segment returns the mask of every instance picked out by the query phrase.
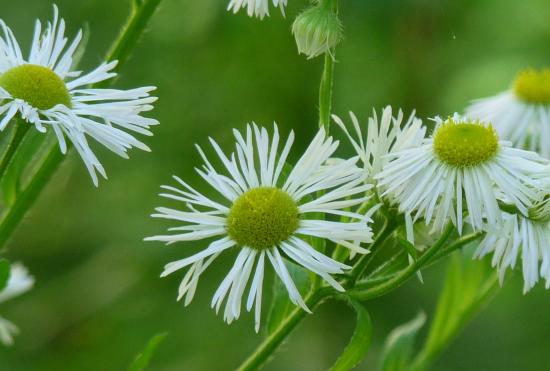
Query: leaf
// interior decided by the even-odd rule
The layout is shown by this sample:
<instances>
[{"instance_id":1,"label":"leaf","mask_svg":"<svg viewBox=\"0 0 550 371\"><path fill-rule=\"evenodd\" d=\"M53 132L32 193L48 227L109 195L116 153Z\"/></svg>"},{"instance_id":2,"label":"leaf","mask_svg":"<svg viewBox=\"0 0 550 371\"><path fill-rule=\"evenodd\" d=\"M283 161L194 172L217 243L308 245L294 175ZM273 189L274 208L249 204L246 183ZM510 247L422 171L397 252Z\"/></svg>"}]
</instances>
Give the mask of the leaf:
<instances>
[{"instance_id":1,"label":"leaf","mask_svg":"<svg viewBox=\"0 0 550 371\"><path fill-rule=\"evenodd\" d=\"M496 274L486 261L472 260L470 253L458 252L452 256L444 286L438 302L434 318L431 324L427 339L421 351L415 359L412 369L417 370L424 370L456 336L459 332L492 297L498 289L498 282Z\"/></svg>"},{"instance_id":2,"label":"leaf","mask_svg":"<svg viewBox=\"0 0 550 371\"><path fill-rule=\"evenodd\" d=\"M151 338L142 352L137 355L132 363L129 368L129 371L141 371L145 370L148 366L152 357L160 344L166 339L167 333L161 333L156 335Z\"/></svg>"},{"instance_id":3,"label":"leaf","mask_svg":"<svg viewBox=\"0 0 550 371\"><path fill-rule=\"evenodd\" d=\"M23 173L37 161L41 154L40 147L45 141L44 135L35 130L29 130L14 154L13 158L6 171L4 178L0 180L0 183L5 204L10 207L15 201L22 179Z\"/></svg>"},{"instance_id":4,"label":"leaf","mask_svg":"<svg viewBox=\"0 0 550 371\"><path fill-rule=\"evenodd\" d=\"M367 353L370 347L372 338L372 323L369 314L361 303L354 301L349 302L356 312L357 316L356 327L350 341L330 371L346 371L355 368L363 359Z\"/></svg>"},{"instance_id":5,"label":"leaf","mask_svg":"<svg viewBox=\"0 0 550 371\"><path fill-rule=\"evenodd\" d=\"M7 286L10 276L10 269L11 269L9 260L4 259L0 259L0 292Z\"/></svg>"},{"instance_id":6,"label":"leaf","mask_svg":"<svg viewBox=\"0 0 550 371\"><path fill-rule=\"evenodd\" d=\"M265 328L266 336L274 332L288 315L296 307L289 298L288 292L279 277L275 277L273 284L273 297ZM286 266L296 286L302 295L302 296L306 294L310 287L310 277L307 270L289 261L285 261Z\"/></svg>"},{"instance_id":7,"label":"leaf","mask_svg":"<svg viewBox=\"0 0 550 371\"><path fill-rule=\"evenodd\" d=\"M413 352L414 342L419 330L422 328L426 320L426 315L421 311L414 319L394 329L388 336L385 343L379 369L383 371L400 371L408 369Z\"/></svg>"}]
</instances>

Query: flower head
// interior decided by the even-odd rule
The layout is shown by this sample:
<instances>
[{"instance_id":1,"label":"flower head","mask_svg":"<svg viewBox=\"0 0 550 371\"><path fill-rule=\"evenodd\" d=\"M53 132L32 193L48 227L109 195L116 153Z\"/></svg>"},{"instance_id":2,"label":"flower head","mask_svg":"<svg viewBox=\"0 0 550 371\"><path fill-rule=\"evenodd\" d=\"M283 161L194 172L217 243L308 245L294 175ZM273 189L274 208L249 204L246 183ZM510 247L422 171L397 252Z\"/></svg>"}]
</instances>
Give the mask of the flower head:
<instances>
[{"instance_id":1,"label":"flower head","mask_svg":"<svg viewBox=\"0 0 550 371\"><path fill-rule=\"evenodd\" d=\"M25 58L13 33L5 23L0 20L4 35L0 40L0 130L4 129L17 114L26 122L17 124L31 124L42 133L49 129L53 130L57 137L61 151L65 153L67 149L66 137L70 140L84 162L95 184L98 184L97 172L106 177L105 170L89 146L87 138L91 137L115 153L127 159L127 150L134 147L149 151L148 147L128 132L150 135L149 127L159 123L155 120L141 116L143 112L150 111L156 98L148 95L155 87L148 87L126 90L87 88L86 86L112 78L117 75L112 71L117 65L116 61L102 64L94 70L86 74L74 70L74 56L82 38L80 31L70 44L65 36L65 21L59 18L58 9L54 5L54 20L42 31L42 24L37 19L30 54Z\"/></svg>"},{"instance_id":2,"label":"flower head","mask_svg":"<svg viewBox=\"0 0 550 371\"><path fill-rule=\"evenodd\" d=\"M541 215L539 210L537 217L528 217L518 214L502 213L503 224L496 226L486 226L486 235L476 252L475 256L480 258L492 253L492 265L497 268L501 284L508 268L514 269L519 257L521 258L524 283L524 294L534 287L541 277L546 280L546 289L550 288L550 247L548 243L550 239L550 214Z\"/></svg>"},{"instance_id":3,"label":"flower head","mask_svg":"<svg viewBox=\"0 0 550 371\"><path fill-rule=\"evenodd\" d=\"M27 270L23 265L16 263L11 265L10 274L7 285L0 293L0 304L14 297L21 295L31 289L34 284L34 278L28 274ZM8 346L13 344L13 336L19 332L18 328L12 323L4 318L0 317L0 340L4 345Z\"/></svg>"},{"instance_id":4,"label":"flower head","mask_svg":"<svg viewBox=\"0 0 550 371\"><path fill-rule=\"evenodd\" d=\"M376 110L374 110L363 130L357 118L353 112L349 112L350 117L354 131L350 132L345 124L338 116L334 115L332 117L334 121L344 132L350 141L360 159L367 174L368 183L376 184L375 176L385 167L390 160L388 154L392 152L398 152L402 150L420 145L425 137L426 128L422 125L422 121L414 116L414 111L405 122L403 119L403 113L400 109L396 117L392 116L392 108L388 106L383 109L379 120Z\"/></svg>"},{"instance_id":5,"label":"flower head","mask_svg":"<svg viewBox=\"0 0 550 371\"><path fill-rule=\"evenodd\" d=\"M544 157L550 159L550 68L540 70L528 69L519 72L510 89L495 96L474 101L467 109L467 116L476 119L493 123L496 130L503 139L512 141L518 147L538 152Z\"/></svg>"},{"instance_id":6,"label":"flower head","mask_svg":"<svg viewBox=\"0 0 550 371\"><path fill-rule=\"evenodd\" d=\"M227 157L215 141L211 143L225 169L225 174L217 171L199 147L205 166L197 171L204 180L221 194L222 201L215 201L202 194L179 178L175 177L182 189L170 186L162 186L169 192L161 195L182 202L189 209L185 211L161 207L153 216L182 222L183 225L171 228L172 234L151 237L146 239L170 243L214 238L207 248L194 255L168 264L161 276L165 276L190 265L180 287L178 300L185 296L186 305L192 300L200 275L224 250L237 249L238 255L234 264L214 295L211 305L218 310L227 297L224 319L229 323L238 318L245 288L256 265L247 301L247 311L255 304L256 331L260 324L262 289L265 261L269 261L284 284L292 301L306 310L308 309L290 276L283 256L320 276L336 289L342 291L342 286L330 275L342 273L349 267L326 256L311 246L311 239L327 239L359 253L368 252L359 244L371 242L372 234L368 224L371 214L363 215L348 210L368 200L366 193L372 186L364 184L364 172L355 166L356 158L330 165L326 163L339 144L320 130L302 156L288 172L284 170L294 138L291 132L279 155L280 137L276 125L271 140L266 129L255 126L247 126L246 137L234 130L236 141L235 152ZM319 214L346 216L350 222L329 221L319 218Z\"/></svg>"},{"instance_id":7,"label":"flower head","mask_svg":"<svg viewBox=\"0 0 550 371\"><path fill-rule=\"evenodd\" d=\"M502 221L498 200L506 200L525 213L535 199L539 198L540 182L532 175L543 170L547 162L535 153L511 148L508 142L500 141L495 132L489 124L466 119L456 115L446 120L436 118L436 128L432 137L424 140L422 145L389 154L390 162L376 177L380 186L385 187L384 195L388 195L398 202L400 211L414 215L415 219L423 217L428 225L433 220L435 229L442 229L449 219L455 224L461 234L463 223L463 212L468 211L468 220L474 229L480 230L485 219L491 225L496 225Z\"/></svg>"},{"instance_id":8,"label":"flower head","mask_svg":"<svg viewBox=\"0 0 550 371\"><path fill-rule=\"evenodd\" d=\"M269 16L269 0L230 0L229 4L227 9L236 13L242 8L246 8L248 16L252 17L253 16L263 19L266 15ZM287 4L287 0L272 0L274 6L280 8L282 14L284 15L285 8Z\"/></svg>"}]
</instances>

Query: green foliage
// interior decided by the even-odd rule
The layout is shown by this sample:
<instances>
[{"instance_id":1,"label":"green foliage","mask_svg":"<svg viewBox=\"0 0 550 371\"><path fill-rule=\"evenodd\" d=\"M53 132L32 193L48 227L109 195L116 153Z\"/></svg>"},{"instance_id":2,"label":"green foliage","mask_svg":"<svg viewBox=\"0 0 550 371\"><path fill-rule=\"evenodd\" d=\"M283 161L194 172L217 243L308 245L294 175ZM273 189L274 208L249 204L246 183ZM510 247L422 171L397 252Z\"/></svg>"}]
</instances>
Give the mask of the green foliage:
<instances>
[{"instance_id":1,"label":"green foliage","mask_svg":"<svg viewBox=\"0 0 550 371\"><path fill-rule=\"evenodd\" d=\"M131 371L144 371L148 366L159 345L166 339L167 333L161 333L152 337L148 342L146 346L141 353L138 354L130 366L128 370Z\"/></svg>"},{"instance_id":2,"label":"green foliage","mask_svg":"<svg viewBox=\"0 0 550 371\"><path fill-rule=\"evenodd\" d=\"M276 276L273 283L273 290L272 301L265 327L266 336L270 335L278 328L281 323L296 307L290 300L286 289L281 280ZM310 277L307 270L289 261L285 261L288 271L301 294L304 295L309 289L311 285Z\"/></svg>"},{"instance_id":3,"label":"green foliage","mask_svg":"<svg viewBox=\"0 0 550 371\"><path fill-rule=\"evenodd\" d=\"M370 347L372 339L372 324L371 319L367 311L361 303L354 301L350 301L350 304L356 312L357 316L355 330L348 344L330 371L345 371L353 369L360 363L367 353Z\"/></svg>"},{"instance_id":4,"label":"green foliage","mask_svg":"<svg viewBox=\"0 0 550 371\"><path fill-rule=\"evenodd\" d=\"M385 343L382 355L379 369L382 371L399 371L406 370L412 359L414 343L419 331L426 321L426 315L421 311L414 319L394 329L388 336Z\"/></svg>"},{"instance_id":5,"label":"green foliage","mask_svg":"<svg viewBox=\"0 0 550 371\"><path fill-rule=\"evenodd\" d=\"M10 263L8 260L4 259L0 259L0 292L6 287L9 280L10 274Z\"/></svg>"},{"instance_id":6,"label":"green foliage","mask_svg":"<svg viewBox=\"0 0 550 371\"><path fill-rule=\"evenodd\" d=\"M484 305L498 289L498 283L496 274L486 261L472 260L471 254L461 251L452 256L444 286L438 302L434 318L431 325L427 339L421 351L417 356L412 367L413 370L425 370L433 360L454 338Z\"/></svg>"}]
</instances>

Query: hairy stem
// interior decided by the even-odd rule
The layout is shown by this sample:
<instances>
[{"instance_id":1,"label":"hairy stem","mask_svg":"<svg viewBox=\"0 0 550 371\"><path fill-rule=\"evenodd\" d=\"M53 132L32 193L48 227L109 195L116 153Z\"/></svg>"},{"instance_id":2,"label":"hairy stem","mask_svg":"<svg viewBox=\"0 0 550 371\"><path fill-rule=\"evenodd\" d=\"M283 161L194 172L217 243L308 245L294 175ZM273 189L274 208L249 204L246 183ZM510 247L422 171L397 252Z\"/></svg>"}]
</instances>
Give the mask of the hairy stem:
<instances>
[{"instance_id":1,"label":"hairy stem","mask_svg":"<svg viewBox=\"0 0 550 371\"><path fill-rule=\"evenodd\" d=\"M19 194L14 204L3 218L0 224L0 248L2 248L14 231L27 211L33 204L52 176L58 168L66 156L61 154L56 144L53 144L49 150L42 164L28 186ZM118 69L126 62L131 52L135 47L140 37L143 33L154 12L162 0L133 0L132 10L127 23L109 51L105 60L119 60ZM112 79L108 82L112 83Z\"/></svg>"},{"instance_id":2,"label":"hairy stem","mask_svg":"<svg viewBox=\"0 0 550 371\"><path fill-rule=\"evenodd\" d=\"M324 62L324 67L319 90L319 127L324 128L327 133L329 132L332 101L333 74L334 72L334 58L335 50L330 53L325 53Z\"/></svg>"}]
</instances>

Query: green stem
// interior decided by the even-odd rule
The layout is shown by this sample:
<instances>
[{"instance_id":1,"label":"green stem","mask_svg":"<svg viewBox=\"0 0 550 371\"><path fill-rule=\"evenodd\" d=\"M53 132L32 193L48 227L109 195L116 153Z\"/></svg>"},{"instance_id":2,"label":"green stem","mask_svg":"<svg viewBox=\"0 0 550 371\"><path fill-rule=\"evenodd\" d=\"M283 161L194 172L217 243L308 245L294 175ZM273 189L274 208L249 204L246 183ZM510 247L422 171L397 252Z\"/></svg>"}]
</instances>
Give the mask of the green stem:
<instances>
[{"instance_id":1,"label":"green stem","mask_svg":"<svg viewBox=\"0 0 550 371\"><path fill-rule=\"evenodd\" d=\"M331 115L332 95L334 64L334 56L335 52L334 50L330 53L325 53L324 62L324 67L319 90L319 127L324 128L327 133L329 132Z\"/></svg>"},{"instance_id":2,"label":"green stem","mask_svg":"<svg viewBox=\"0 0 550 371\"><path fill-rule=\"evenodd\" d=\"M106 61L118 60L118 68L125 64L138 42L158 6L162 0L132 0L132 6L131 13L126 24L122 29L117 39L112 45L105 58ZM96 87L111 83L113 82L108 80L96 85Z\"/></svg>"},{"instance_id":3,"label":"green stem","mask_svg":"<svg viewBox=\"0 0 550 371\"><path fill-rule=\"evenodd\" d=\"M49 150L42 164L28 186L19 194L14 204L7 213L0 224L0 249L5 244L19 224L21 220L28 210L33 204L52 176L66 157L61 154L56 144L53 144ZM122 67L144 31L155 10L162 0L133 0L132 12L126 25L107 54L106 60L119 60L118 68ZM97 84L90 87L98 88ZM108 83L112 83L111 79Z\"/></svg>"},{"instance_id":4,"label":"green stem","mask_svg":"<svg viewBox=\"0 0 550 371\"><path fill-rule=\"evenodd\" d=\"M0 162L0 179L3 179L4 176L8 167L11 163L18 147L23 140L31 125L19 118L15 122L14 132L9 142L5 153Z\"/></svg>"},{"instance_id":5,"label":"green stem","mask_svg":"<svg viewBox=\"0 0 550 371\"><path fill-rule=\"evenodd\" d=\"M399 224L392 220L386 221L377 237L370 247L370 254L366 254L361 256L358 261L354 266L350 274L350 277L347 284L348 287L354 287L357 280L365 271L371 259L371 255L372 255L377 251L379 246L393 233Z\"/></svg>"},{"instance_id":6,"label":"green stem","mask_svg":"<svg viewBox=\"0 0 550 371\"><path fill-rule=\"evenodd\" d=\"M302 308L296 307L290 315L280 324L278 328L265 339L256 349L253 354L248 357L237 370L242 371L256 370L261 367L278 347L301 321L305 317L306 313ZM313 310L329 296L329 291L321 289L311 293L305 298L305 302L309 309Z\"/></svg>"},{"instance_id":7,"label":"green stem","mask_svg":"<svg viewBox=\"0 0 550 371\"><path fill-rule=\"evenodd\" d=\"M467 235L455 240L454 242L442 249L438 252L428 261L426 265L430 265L447 255L457 250L470 243L475 241L484 236L484 232L476 232L471 234Z\"/></svg>"},{"instance_id":8,"label":"green stem","mask_svg":"<svg viewBox=\"0 0 550 371\"><path fill-rule=\"evenodd\" d=\"M348 292L348 295L358 300L363 301L372 299L383 295L393 290L398 287L416 273L421 268L430 261L430 260L443 246L452 233L455 228L450 224L449 224L438 241L427 250L415 261L397 275L388 280L368 289L361 289L360 285L358 285L353 289Z\"/></svg>"}]
</instances>

